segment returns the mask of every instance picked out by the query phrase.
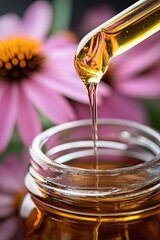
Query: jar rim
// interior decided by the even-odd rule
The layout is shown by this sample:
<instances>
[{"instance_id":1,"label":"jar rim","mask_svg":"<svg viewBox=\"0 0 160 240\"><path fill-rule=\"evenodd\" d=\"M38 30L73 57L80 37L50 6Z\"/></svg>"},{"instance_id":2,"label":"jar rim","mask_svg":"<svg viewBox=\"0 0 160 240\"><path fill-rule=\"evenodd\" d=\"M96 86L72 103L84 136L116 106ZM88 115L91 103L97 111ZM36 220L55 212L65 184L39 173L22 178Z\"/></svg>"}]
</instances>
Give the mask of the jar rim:
<instances>
[{"instance_id":1,"label":"jar rim","mask_svg":"<svg viewBox=\"0 0 160 240\"><path fill-rule=\"evenodd\" d=\"M33 158L37 158L41 160L44 164L57 167L63 170L83 172L86 172L90 174L102 174L113 175L117 173L119 174L123 174L123 172L128 172L133 171L145 169L150 167L154 164L156 164L160 162L160 145L159 148L159 152L155 155L157 156L153 157L151 161L147 161L137 165L124 167L115 169L104 169L106 170L98 169L92 169L80 168L66 165L62 163L56 163L43 153L42 148L46 141L53 135L57 133L65 130L74 128L79 127L87 126L91 125L91 120L89 119L82 119L84 120L80 120L72 121L60 124L52 127L38 134L33 140L32 145L30 149L30 153ZM128 120L110 118L106 119L100 118L102 119L98 119L98 124L106 124L116 126L123 126L135 128L149 134L153 137L159 142L160 142L160 135L158 131L159 130L154 130L154 129L141 123L136 122Z\"/></svg>"}]
</instances>

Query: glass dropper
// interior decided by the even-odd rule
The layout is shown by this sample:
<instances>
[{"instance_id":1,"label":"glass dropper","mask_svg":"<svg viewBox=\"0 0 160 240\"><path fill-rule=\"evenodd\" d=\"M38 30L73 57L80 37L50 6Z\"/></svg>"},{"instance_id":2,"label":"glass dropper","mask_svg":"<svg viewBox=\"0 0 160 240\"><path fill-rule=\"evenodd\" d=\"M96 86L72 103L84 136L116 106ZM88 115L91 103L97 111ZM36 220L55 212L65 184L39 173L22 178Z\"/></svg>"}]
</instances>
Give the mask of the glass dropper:
<instances>
[{"instance_id":1,"label":"glass dropper","mask_svg":"<svg viewBox=\"0 0 160 240\"><path fill-rule=\"evenodd\" d=\"M87 34L80 42L77 49L75 56L75 67L77 72L82 80L86 85L92 83L98 83L105 73L108 67L109 63L112 58L117 56L125 52L144 40L160 30L160 0L140 0L131 6L96 28Z\"/></svg>"}]
</instances>

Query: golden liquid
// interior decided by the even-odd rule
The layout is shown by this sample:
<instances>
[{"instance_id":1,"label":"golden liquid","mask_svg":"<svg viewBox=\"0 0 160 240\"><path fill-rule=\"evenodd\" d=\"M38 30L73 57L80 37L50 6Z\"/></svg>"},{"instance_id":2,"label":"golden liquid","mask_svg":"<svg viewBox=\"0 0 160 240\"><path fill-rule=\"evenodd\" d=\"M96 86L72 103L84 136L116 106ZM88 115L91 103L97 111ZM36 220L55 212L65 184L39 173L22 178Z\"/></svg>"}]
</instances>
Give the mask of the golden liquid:
<instances>
[{"instance_id":1,"label":"golden liquid","mask_svg":"<svg viewBox=\"0 0 160 240\"><path fill-rule=\"evenodd\" d=\"M92 121L92 131L93 147L93 157L94 155L93 168L95 169L99 169L98 162L98 145L97 147L98 139L98 134L97 117L97 84L89 84L91 85L86 85L86 89L88 93L89 102L90 108L91 117ZM97 180L97 185L98 183L98 178Z\"/></svg>"},{"instance_id":2,"label":"golden liquid","mask_svg":"<svg viewBox=\"0 0 160 240\"><path fill-rule=\"evenodd\" d=\"M52 208L48 208L48 205L42 207L43 210L32 204L28 198L23 209L23 219L24 227L23 240L63 240L61 239L69 240L125 240L160 240L160 208L150 209L149 205L153 202L158 202L160 196L158 192L156 194L149 196L150 200L145 196L140 199L128 199L128 201L122 201L116 202L109 198L106 206L106 199L102 196L101 203L97 202L95 198L91 199L86 197L85 205L81 198L75 200L79 206L72 205L72 201L66 201L60 194L58 197L58 201L54 197L50 199L43 199L43 201L53 206ZM110 162L100 158L100 169L112 169L131 166L141 163L141 160L137 159L117 156ZM81 167L88 169L92 168L92 158L82 162L80 158L67 163L68 166ZM142 209L143 204L147 210L140 212L134 209ZM101 179L100 185L106 187L105 180ZM98 215L97 204L100 208L102 214ZM111 217L109 213L115 213ZM80 179L73 179L77 181ZM79 214L75 213L79 211Z\"/></svg>"},{"instance_id":3,"label":"golden liquid","mask_svg":"<svg viewBox=\"0 0 160 240\"><path fill-rule=\"evenodd\" d=\"M30 216L26 222L27 226L28 232L30 231L30 234L25 234L24 240L64 240L62 239L69 240L129 240L159 240L160 236L160 225L159 221L160 215L158 212L152 213L154 215L146 217L146 219L141 219L141 216L136 216L139 220L128 221L125 223L118 223L116 219L108 220L112 222L106 222L102 220L99 222L90 222L84 215L83 219L76 219L74 215L64 214L64 219L63 217L59 217L56 215L61 213L58 211L54 213L53 212L53 216L47 214L42 211L40 216L44 216L39 220L39 226L34 225L34 221L37 217L37 212L36 208L31 212ZM32 230L35 229L35 231Z\"/></svg>"},{"instance_id":4,"label":"golden liquid","mask_svg":"<svg viewBox=\"0 0 160 240\"><path fill-rule=\"evenodd\" d=\"M75 58L75 67L78 74L80 78L81 78L85 85L92 84L98 84L103 76L107 70L111 59L112 58L125 52L129 49L136 45L159 30L160 30L160 2L158 4L152 7L149 12L141 12L135 16L134 9L128 13L128 12L122 17L117 19L117 21L109 26L105 27L105 24L101 25L98 29L99 30L95 35L89 34L84 37L81 42L80 46L77 51ZM136 12L140 11L138 8ZM152 0L147 2L153 2Z\"/></svg>"}]
</instances>

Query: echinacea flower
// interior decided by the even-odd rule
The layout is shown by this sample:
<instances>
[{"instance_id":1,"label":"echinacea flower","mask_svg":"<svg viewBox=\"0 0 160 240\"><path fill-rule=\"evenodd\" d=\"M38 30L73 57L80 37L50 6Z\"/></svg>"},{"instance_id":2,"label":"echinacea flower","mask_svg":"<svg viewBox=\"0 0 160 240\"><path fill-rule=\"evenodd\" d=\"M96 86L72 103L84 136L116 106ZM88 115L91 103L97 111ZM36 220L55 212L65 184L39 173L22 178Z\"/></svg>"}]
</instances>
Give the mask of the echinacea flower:
<instances>
[{"instance_id":1,"label":"echinacea flower","mask_svg":"<svg viewBox=\"0 0 160 240\"><path fill-rule=\"evenodd\" d=\"M19 209L21 205L22 200L26 192L26 189L24 185L24 177L26 173L27 169L27 166L29 162L28 154L24 154L23 159L19 159L19 157L15 155L10 155L5 158L0 164L0 239L3 240L11 240L15 235L20 233L19 224Z\"/></svg>"},{"instance_id":2,"label":"echinacea flower","mask_svg":"<svg viewBox=\"0 0 160 240\"><path fill-rule=\"evenodd\" d=\"M108 90L106 93L104 100L98 108L98 116L101 117L122 118L140 122L147 123L149 119L148 118L147 113L141 100L147 98L154 99L160 97L160 82L159 78L160 74L160 56L159 33L156 34L139 44L132 49L125 53L117 57L112 59L108 70L99 85L104 81ZM81 33L83 28L85 33L96 27L107 20L107 16L113 16L113 11L111 11L111 8L103 4L103 8L101 5L91 9L87 10L80 25ZM89 113L88 108L86 105L74 102L73 106L77 112L77 118L85 118L90 116ZM94 19L94 26L92 19ZM98 15L98 20L96 21L97 17Z\"/></svg>"},{"instance_id":3,"label":"echinacea flower","mask_svg":"<svg viewBox=\"0 0 160 240\"><path fill-rule=\"evenodd\" d=\"M75 113L68 100L68 98L83 102L88 102L85 89L75 72L74 65L74 55L76 47L76 38L71 34L67 32L61 32L53 34L47 37L52 21L52 9L49 1L36 1L26 10L22 18L10 13L0 17L0 134L1 138L0 145L0 151L4 150L11 138L15 127L17 128L20 138L26 146L30 145L33 139L42 129L41 122L38 113L40 112L55 124L75 119ZM102 96L104 92L104 88L102 88Z\"/></svg>"}]
</instances>

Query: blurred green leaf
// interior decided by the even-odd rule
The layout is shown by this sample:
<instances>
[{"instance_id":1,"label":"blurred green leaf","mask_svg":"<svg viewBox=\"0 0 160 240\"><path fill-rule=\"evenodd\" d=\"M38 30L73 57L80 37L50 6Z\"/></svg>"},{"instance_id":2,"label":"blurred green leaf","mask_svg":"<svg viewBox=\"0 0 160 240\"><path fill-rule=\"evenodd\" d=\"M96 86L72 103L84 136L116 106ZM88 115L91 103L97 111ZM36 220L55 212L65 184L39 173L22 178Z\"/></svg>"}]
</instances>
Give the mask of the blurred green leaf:
<instances>
[{"instance_id":1,"label":"blurred green leaf","mask_svg":"<svg viewBox=\"0 0 160 240\"><path fill-rule=\"evenodd\" d=\"M18 132L17 134L16 128L13 134L12 138L8 146L3 153L1 153L0 157L0 161L4 159L7 155L12 154L21 155L24 149L24 146L22 142L19 137Z\"/></svg>"},{"instance_id":2,"label":"blurred green leaf","mask_svg":"<svg viewBox=\"0 0 160 240\"><path fill-rule=\"evenodd\" d=\"M54 123L52 122L41 113L39 111L39 116L40 116L43 128L43 130L45 130L49 128L54 126L56 124L52 124Z\"/></svg>"},{"instance_id":3,"label":"blurred green leaf","mask_svg":"<svg viewBox=\"0 0 160 240\"><path fill-rule=\"evenodd\" d=\"M72 13L72 8L73 0L52 0L53 12L53 17L54 15L52 27L51 30L51 32L54 32L58 30L68 30L70 25Z\"/></svg>"},{"instance_id":4,"label":"blurred green leaf","mask_svg":"<svg viewBox=\"0 0 160 240\"><path fill-rule=\"evenodd\" d=\"M160 99L158 100L145 100L144 103L146 107L151 119L151 123L152 127L156 128L156 129L160 130Z\"/></svg>"}]
</instances>

